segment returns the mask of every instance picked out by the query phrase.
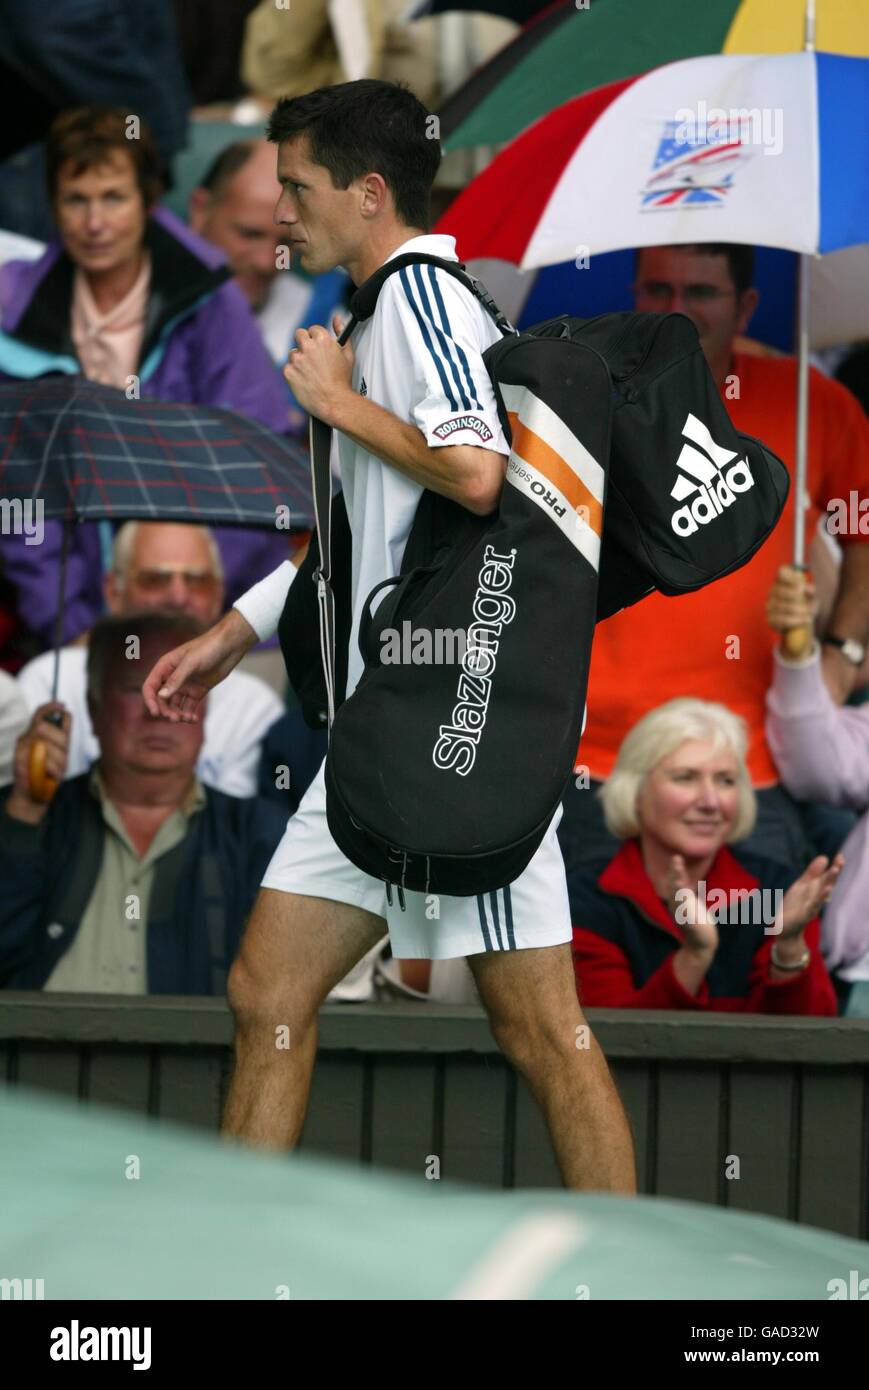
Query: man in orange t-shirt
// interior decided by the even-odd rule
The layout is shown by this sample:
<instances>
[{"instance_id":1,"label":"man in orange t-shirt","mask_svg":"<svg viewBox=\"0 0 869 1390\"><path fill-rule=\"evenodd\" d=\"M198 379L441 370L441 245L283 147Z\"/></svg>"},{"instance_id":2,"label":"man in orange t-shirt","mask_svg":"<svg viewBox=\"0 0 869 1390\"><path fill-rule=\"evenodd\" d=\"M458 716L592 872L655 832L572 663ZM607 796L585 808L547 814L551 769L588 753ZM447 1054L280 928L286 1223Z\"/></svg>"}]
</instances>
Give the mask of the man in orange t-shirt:
<instances>
[{"instance_id":1,"label":"man in orange t-shirt","mask_svg":"<svg viewBox=\"0 0 869 1390\"><path fill-rule=\"evenodd\" d=\"M787 465L793 483L784 513L768 540L745 567L695 593L672 598L655 593L601 623L596 630L590 668L587 723L578 754L577 785L566 792L560 838L568 867L617 847L604 828L595 785L610 775L622 739L643 714L675 696L691 696L722 702L745 719L749 730L748 766L758 797L758 825L744 845L756 853L786 864L801 860L806 848L799 808L782 787L764 735L765 696L772 679L775 636L765 618L765 601L780 566L792 563L797 371L795 359L735 352L734 339L744 333L759 298L751 285L753 250L746 246L700 245L647 248L638 253L635 293L638 311L683 312L697 325L703 350L735 427L762 439ZM839 498L851 519L858 517L859 498L869 497L869 425L857 401L839 384L811 370L806 554L830 499ZM823 676L836 702L844 703L854 687L860 660L854 660L869 636L869 517L866 513L866 534L838 534L844 556L826 637L852 640L846 651L824 640Z\"/></svg>"}]
</instances>

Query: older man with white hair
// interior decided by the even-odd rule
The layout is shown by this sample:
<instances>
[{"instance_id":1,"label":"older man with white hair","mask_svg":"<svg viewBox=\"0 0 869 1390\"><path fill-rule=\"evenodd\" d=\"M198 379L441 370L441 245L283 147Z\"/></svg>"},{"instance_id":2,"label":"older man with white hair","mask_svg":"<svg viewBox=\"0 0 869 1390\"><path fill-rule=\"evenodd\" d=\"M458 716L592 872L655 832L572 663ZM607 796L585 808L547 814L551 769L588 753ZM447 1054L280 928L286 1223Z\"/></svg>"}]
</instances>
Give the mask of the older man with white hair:
<instances>
[{"instance_id":1,"label":"older man with white hair","mask_svg":"<svg viewBox=\"0 0 869 1390\"><path fill-rule=\"evenodd\" d=\"M174 523L127 521L114 538L112 568L103 581L108 612L121 614L157 608L192 615L206 625L215 622L223 609L223 574L219 550L207 527ZM279 697L262 679L235 669L212 695L205 718L204 739L196 770L202 782L230 795L248 797L257 793L257 772L262 741L268 729L285 712ZM61 650L57 697L72 714L67 777L75 777L87 769L100 755L88 712L86 698L87 633ZM18 673L17 682L31 712L52 698L54 654L49 651L32 660Z\"/></svg>"}]
</instances>

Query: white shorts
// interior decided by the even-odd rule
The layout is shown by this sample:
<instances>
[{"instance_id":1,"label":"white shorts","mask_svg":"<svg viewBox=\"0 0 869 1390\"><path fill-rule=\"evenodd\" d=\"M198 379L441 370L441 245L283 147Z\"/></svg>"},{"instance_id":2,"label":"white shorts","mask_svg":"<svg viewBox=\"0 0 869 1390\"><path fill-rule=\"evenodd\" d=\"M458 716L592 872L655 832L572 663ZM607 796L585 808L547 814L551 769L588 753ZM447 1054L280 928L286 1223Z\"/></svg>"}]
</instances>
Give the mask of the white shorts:
<instances>
[{"instance_id":1,"label":"white shorts","mask_svg":"<svg viewBox=\"0 0 869 1390\"><path fill-rule=\"evenodd\" d=\"M356 867L338 848L327 826L323 764L290 821L262 879L262 887L355 905L386 919L393 955L405 959L424 958L442 960L487 952L556 945L572 940L565 871L556 829L562 813L560 805L542 843L522 874L508 887L469 898L405 891L405 910L400 907L394 887L391 907L387 901L385 884Z\"/></svg>"}]
</instances>

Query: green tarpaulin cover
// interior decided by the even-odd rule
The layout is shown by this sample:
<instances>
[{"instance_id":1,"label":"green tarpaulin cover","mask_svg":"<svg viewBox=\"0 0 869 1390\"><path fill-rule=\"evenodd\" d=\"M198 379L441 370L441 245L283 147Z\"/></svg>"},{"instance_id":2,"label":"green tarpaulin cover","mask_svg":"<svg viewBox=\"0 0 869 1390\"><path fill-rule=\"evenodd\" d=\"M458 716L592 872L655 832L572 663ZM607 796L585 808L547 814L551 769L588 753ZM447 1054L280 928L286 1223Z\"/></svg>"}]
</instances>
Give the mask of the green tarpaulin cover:
<instances>
[{"instance_id":1,"label":"green tarpaulin cover","mask_svg":"<svg viewBox=\"0 0 869 1390\"><path fill-rule=\"evenodd\" d=\"M562 1299L830 1299L830 1281L869 1277L869 1245L816 1229L693 1203L526 1190L498 1193L305 1156L266 1156L197 1132L88 1104L48 1099L44 1092L0 1088L0 1279L43 1279L44 1299L436 1299L453 1298Z\"/></svg>"}]
</instances>

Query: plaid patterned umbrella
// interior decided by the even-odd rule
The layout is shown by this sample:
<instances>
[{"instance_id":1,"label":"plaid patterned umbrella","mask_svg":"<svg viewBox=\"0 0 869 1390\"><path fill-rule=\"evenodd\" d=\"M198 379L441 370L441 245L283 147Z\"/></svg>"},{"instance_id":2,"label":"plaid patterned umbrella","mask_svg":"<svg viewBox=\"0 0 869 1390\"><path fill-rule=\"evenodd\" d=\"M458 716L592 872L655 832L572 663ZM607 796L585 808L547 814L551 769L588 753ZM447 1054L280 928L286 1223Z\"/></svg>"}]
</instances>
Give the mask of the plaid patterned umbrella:
<instances>
[{"instance_id":1,"label":"plaid patterned umbrella","mask_svg":"<svg viewBox=\"0 0 869 1390\"><path fill-rule=\"evenodd\" d=\"M121 391L76 377L54 377L0 385L0 499L41 500L46 517L95 521L102 518L193 522L202 524L274 527L279 516L282 530L310 530L314 524L308 453L298 444L233 411L153 400L128 400ZM281 504L289 509L289 516L276 512Z\"/></svg>"}]
</instances>

